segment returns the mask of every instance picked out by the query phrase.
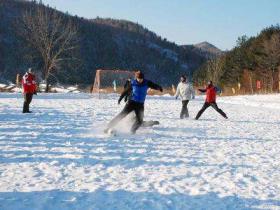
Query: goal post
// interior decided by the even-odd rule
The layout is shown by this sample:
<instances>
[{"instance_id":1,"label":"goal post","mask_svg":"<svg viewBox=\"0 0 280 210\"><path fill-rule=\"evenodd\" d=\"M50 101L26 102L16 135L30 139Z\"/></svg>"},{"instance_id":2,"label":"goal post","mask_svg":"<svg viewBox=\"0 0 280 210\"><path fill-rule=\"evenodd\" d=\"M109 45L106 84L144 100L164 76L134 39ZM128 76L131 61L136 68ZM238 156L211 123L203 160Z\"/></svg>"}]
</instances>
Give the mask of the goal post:
<instances>
[{"instance_id":1,"label":"goal post","mask_svg":"<svg viewBox=\"0 0 280 210\"><path fill-rule=\"evenodd\" d=\"M109 70L97 69L95 75L93 87L91 92L94 93L102 93L102 92L106 93L117 92L121 91L127 79L131 79L134 78L135 71L119 70Z\"/></svg>"}]
</instances>

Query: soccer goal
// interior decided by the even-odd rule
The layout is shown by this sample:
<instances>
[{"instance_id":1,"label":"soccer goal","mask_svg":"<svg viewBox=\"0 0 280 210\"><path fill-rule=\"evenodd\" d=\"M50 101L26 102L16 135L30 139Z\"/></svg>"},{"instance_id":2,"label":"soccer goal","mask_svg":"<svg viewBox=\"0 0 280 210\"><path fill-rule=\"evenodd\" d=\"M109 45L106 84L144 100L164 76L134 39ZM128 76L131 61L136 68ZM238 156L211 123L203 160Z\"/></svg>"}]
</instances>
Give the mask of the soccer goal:
<instances>
[{"instance_id":1,"label":"soccer goal","mask_svg":"<svg viewBox=\"0 0 280 210\"><path fill-rule=\"evenodd\" d=\"M125 83L128 79L130 79L134 78L134 71L120 70L107 70L97 69L95 77L93 87L91 92L94 93L106 93L119 92L122 90Z\"/></svg>"}]
</instances>

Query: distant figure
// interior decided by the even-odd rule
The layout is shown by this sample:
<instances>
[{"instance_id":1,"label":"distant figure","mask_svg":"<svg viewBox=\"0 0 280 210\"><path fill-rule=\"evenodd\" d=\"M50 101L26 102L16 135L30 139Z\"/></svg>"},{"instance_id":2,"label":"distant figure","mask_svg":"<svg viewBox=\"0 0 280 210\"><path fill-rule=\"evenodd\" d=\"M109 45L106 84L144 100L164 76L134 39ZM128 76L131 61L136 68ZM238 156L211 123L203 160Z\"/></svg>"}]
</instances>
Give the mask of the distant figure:
<instances>
[{"instance_id":1,"label":"distant figure","mask_svg":"<svg viewBox=\"0 0 280 210\"><path fill-rule=\"evenodd\" d=\"M23 109L23 113L31 113L30 109L29 111L29 106L32 100L33 94L37 94L36 89L35 75L34 74L31 68L29 68L27 72L25 74L22 79L22 84L24 99Z\"/></svg>"},{"instance_id":2,"label":"distant figure","mask_svg":"<svg viewBox=\"0 0 280 210\"><path fill-rule=\"evenodd\" d=\"M182 107L181 111L180 116L181 119L190 117L189 116L189 114L187 106L190 100L195 98L195 92L192 85L191 84L187 82L187 79L185 75L182 75L180 79L180 83L178 84L175 96L176 100L177 99L179 95L182 101Z\"/></svg>"},{"instance_id":3,"label":"distant figure","mask_svg":"<svg viewBox=\"0 0 280 210\"><path fill-rule=\"evenodd\" d=\"M131 95L123 110L114 118L109 123L107 127L104 131L106 134L112 128L116 125L131 112L134 111L136 115L136 120L132 126L131 131L132 134L134 134L138 128L142 125L143 121L144 113L144 105L147 93L148 88L151 88L157 90L163 91L162 87L148 80L144 79L144 75L141 71L137 71L135 74L135 79L133 79L129 84L128 82L128 86L122 93L120 98L122 98L129 93L131 93ZM119 102L120 104L120 99Z\"/></svg>"},{"instance_id":4,"label":"distant figure","mask_svg":"<svg viewBox=\"0 0 280 210\"><path fill-rule=\"evenodd\" d=\"M199 118L206 109L210 106L211 106L225 118L228 119L227 115L220 109L218 107L216 101L216 92L220 91L219 90L218 88L213 85L212 81L209 81L206 89L199 89L200 92L206 92L206 100L203 106L199 112L198 111L196 118L194 119L198 120Z\"/></svg>"},{"instance_id":5,"label":"distant figure","mask_svg":"<svg viewBox=\"0 0 280 210\"><path fill-rule=\"evenodd\" d=\"M117 90L117 83L115 79L112 84L113 84L113 87L115 93Z\"/></svg>"}]
</instances>

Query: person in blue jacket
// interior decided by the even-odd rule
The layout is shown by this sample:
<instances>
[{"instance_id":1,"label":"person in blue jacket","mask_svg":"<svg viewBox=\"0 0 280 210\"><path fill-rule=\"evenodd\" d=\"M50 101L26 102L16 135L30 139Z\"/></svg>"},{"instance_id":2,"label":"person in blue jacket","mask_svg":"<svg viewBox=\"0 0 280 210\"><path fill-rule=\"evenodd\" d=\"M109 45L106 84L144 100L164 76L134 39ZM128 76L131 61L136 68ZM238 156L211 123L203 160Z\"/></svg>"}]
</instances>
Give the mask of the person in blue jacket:
<instances>
[{"instance_id":1,"label":"person in blue jacket","mask_svg":"<svg viewBox=\"0 0 280 210\"><path fill-rule=\"evenodd\" d=\"M135 72L135 79L131 80L130 84L128 86L122 93L120 97L119 102L120 104L120 100L129 93L131 93L131 95L123 110L114 118L110 121L107 127L104 131L104 132L108 132L109 130L110 129L117 125L119 121L120 121L133 111L134 111L136 116L136 120L133 124L131 129L131 133L135 133L137 129L141 126L143 122L144 112L144 105L147 93L147 92L149 88L161 91L162 92L163 91L162 87L144 78L144 74L140 71Z\"/></svg>"}]
</instances>

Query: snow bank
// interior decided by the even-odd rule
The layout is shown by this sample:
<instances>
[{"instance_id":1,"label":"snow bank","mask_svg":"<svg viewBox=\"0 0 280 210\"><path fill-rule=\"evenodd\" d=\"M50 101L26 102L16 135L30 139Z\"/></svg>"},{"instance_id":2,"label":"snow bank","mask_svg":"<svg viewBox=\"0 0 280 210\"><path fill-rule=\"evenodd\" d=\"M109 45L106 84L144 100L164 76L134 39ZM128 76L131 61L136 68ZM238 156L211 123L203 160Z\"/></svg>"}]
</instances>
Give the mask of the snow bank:
<instances>
[{"instance_id":1,"label":"snow bank","mask_svg":"<svg viewBox=\"0 0 280 210\"><path fill-rule=\"evenodd\" d=\"M4 88L8 85L5 84L0 84L0 88Z\"/></svg>"},{"instance_id":2,"label":"snow bank","mask_svg":"<svg viewBox=\"0 0 280 210\"><path fill-rule=\"evenodd\" d=\"M276 109L280 109L280 105L279 94L270 94L268 95L247 95L243 96L225 97L221 97L220 100L222 102L230 104L234 104L246 106L259 107Z\"/></svg>"}]
</instances>

